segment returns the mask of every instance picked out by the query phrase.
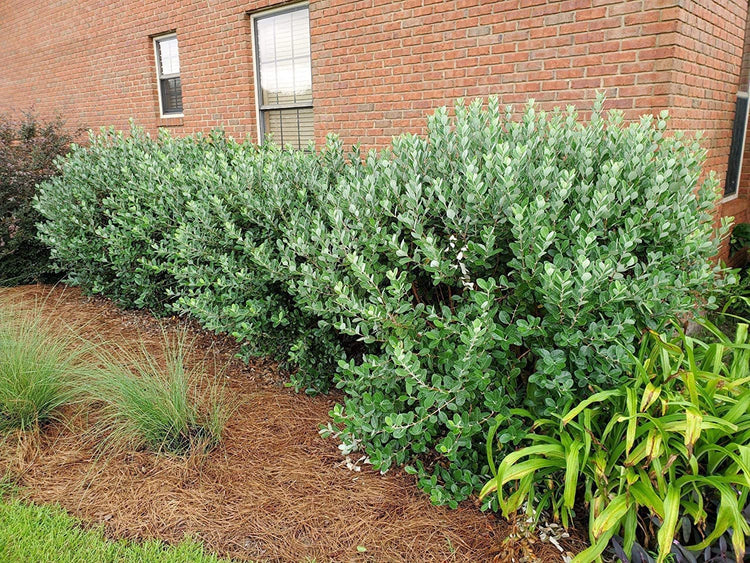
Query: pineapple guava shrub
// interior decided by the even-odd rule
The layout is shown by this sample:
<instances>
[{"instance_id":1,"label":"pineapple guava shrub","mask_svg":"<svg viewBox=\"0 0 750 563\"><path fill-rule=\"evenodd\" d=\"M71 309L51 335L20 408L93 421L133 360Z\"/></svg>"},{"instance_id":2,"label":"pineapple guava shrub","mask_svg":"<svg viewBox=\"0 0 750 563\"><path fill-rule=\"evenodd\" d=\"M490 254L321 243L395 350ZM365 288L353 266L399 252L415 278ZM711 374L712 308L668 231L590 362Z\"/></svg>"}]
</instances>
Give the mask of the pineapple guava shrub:
<instances>
[{"instance_id":1,"label":"pineapple guava shrub","mask_svg":"<svg viewBox=\"0 0 750 563\"><path fill-rule=\"evenodd\" d=\"M39 187L35 207L45 219L39 226L40 239L50 247L52 259L58 269L69 272L68 282L80 285L89 292L106 295L126 307L146 307L157 313L164 313L165 289L173 283L153 262L156 248L173 227L183 207L182 185L181 150L189 146L165 135L158 141L134 127L128 136L110 129L90 134L88 146L72 145L69 154L58 162L60 174Z\"/></svg>"},{"instance_id":2,"label":"pineapple guava shrub","mask_svg":"<svg viewBox=\"0 0 750 563\"><path fill-rule=\"evenodd\" d=\"M247 356L272 356L282 361L289 370L294 387L312 392L327 391L338 360L345 358L342 339L330 326L321 326L317 311L311 306L299 307L288 283L294 271L290 264L271 261L267 255L275 256L291 225L317 208L333 181L339 178L345 165L340 143L332 140L329 147L319 153L281 149L271 143L256 148L248 143L232 161L222 160L226 173L213 177L206 189L195 190L175 233L173 243L164 257L179 283L174 307L195 317L206 328L219 332L228 332L243 344L243 353Z\"/></svg>"},{"instance_id":3,"label":"pineapple guava shrub","mask_svg":"<svg viewBox=\"0 0 750 563\"><path fill-rule=\"evenodd\" d=\"M571 109L545 114L530 103L519 120L492 98L486 108L479 102L456 105L454 118L443 108L429 118L427 136L405 135L394 139L390 149L351 163L319 203L284 226L288 233L265 258L268 269L291 271L289 285L300 309L318 314L321 325L361 342L359 352L341 361L334 379L347 398L333 410L329 432L341 438L343 452L364 451L377 470L408 463L434 501L455 504L476 490L487 471L485 448L490 419L513 408L524 408L534 417L562 411L595 389L617 387L626 376L623 369L643 330L667 318L692 311L698 302L710 307L722 271L712 262L718 243L711 214L718 197L716 177L711 173L698 185L704 153L697 141L677 132L667 135L667 114L626 125L620 112L603 113L600 98L586 123ZM498 438L510 446L523 432L520 420L509 419Z\"/></svg>"},{"instance_id":4,"label":"pineapple guava shrub","mask_svg":"<svg viewBox=\"0 0 750 563\"><path fill-rule=\"evenodd\" d=\"M341 439L343 451L364 450L378 470L407 462L436 502L456 503L478 489L488 475L485 445L490 420L503 413L509 422L498 431L500 441L510 447L523 435L522 421L506 415L520 407L533 418L563 411L595 390L622 384L627 362L644 328L658 328L659 320L711 306L723 272L712 261L719 243L711 219L719 184L712 174L699 183L704 152L695 140L667 130L667 115L627 125L619 112L603 113L600 99L584 123L572 109L544 114L530 104L519 120L494 100L457 105L454 118L442 109L429 118L427 136L398 136L387 151L347 155L334 137L320 153L233 142L219 133L184 139L104 132L60 162L62 174L41 187L36 206L45 219L39 230L57 265L85 289L114 297L124 304L192 315L206 328L234 335L249 354L271 354L291 365L295 387L324 391L332 379L346 397L332 412L330 431Z\"/></svg>"},{"instance_id":5,"label":"pineapple guava shrub","mask_svg":"<svg viewBox=\"0 0 750 563\"><path fill-rule=\"evenodd\" d=\"M41 187L35 205L45 220L40 226L41 239L49 246L57 268L70 272L68 280L89 292L106 295L126 307L147 308L157 314L188 313L209 330L232 334L243 346L245 355L272 355L290 367L293 385L313 392L328 389L338 359L344 358L337 332L319 326L314 313L300 310L286 288L287 272L268 270L254 258L260 246L275 246L296 206L307 207L315 201L315 189L323 192L345 163L338 143L322 153L283 150L270 143L261 147L248 143L237 143L219 131L193 137L173 138L164 130L154 139L135 126L128 135L108 129L92 135L88 147L74 146L68 157L58 162L61 174Z\"/></svg>"}]
</instances>

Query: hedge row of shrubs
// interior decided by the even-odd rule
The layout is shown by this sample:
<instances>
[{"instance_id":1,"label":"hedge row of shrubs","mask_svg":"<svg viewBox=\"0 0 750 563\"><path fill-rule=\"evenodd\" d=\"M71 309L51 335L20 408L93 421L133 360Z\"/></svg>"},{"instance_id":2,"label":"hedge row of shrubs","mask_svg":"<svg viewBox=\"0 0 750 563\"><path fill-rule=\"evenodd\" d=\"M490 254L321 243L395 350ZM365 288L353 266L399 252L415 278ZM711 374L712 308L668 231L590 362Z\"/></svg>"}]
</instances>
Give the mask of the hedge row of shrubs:
<instances>
[{"instance_id":1,"label":"hedge row of shrubs","mask_svg":"<svg viewBox=\"0 0 750 563\"><path fill-rule=\"evenodd\" d=\"M441 109L428 118L427 136L402 135L381 153L346 153L335 137L319 152L302 152L236 142L219 133L176 140L163 132L154 140L135 128L128 136L109 130L92 136L88 148L75 147L60 163L62 174L41 187L36 206L45 219L39 230L58 267L88 291L111 296L126 306L193 315L208 329L230 333L245 345L246 354L272 354L289 364L294 385L316 393L334 383L347 398L331 412L344 451L364 450L378 470L407 462L436 502L456 503L478 489L489 473L485 445L490 420L523 406L534 418L562 411L599 389L614 388L626 378L625 369L645 328L659 329L664 320L711 304L721 271L711 260L718 250L711 212L718 198L716 177L709 174L697 189L704 153L697 142L678 133L666 135L667 114L626 126L619 112L603 113L601 98L583 123L573 109L544 114L530 103L519 120L494 100L455 105L455 117ZM501 444L511 445L524 435L523 421L508 415L498 433Z\"/></svg>"}]
</instances>

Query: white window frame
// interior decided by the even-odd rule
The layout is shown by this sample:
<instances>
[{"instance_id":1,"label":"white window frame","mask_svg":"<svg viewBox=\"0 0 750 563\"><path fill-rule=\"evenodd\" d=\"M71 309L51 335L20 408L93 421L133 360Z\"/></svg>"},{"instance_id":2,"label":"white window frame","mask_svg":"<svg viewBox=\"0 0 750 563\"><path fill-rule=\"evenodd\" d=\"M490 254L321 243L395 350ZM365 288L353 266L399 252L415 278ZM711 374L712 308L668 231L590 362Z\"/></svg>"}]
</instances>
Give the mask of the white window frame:
<instances>
[{"instance_id":1,"label":"white window frame","mask_svg":"<svg viewBox=\"0 0 750 563\"><path fill-rule=\"evenodd\" d=\"M257 131L258 144L262 144L264 136L264 132L263 111L271 111L278 109L311 108L314 111L314 95L311 104L297 104L284 107L264 109L262 107L262 89L260 83L260 65L256 21L266 17L302 9L307 8L309 18L309 1L287 4L278 7L250 13L252 36L252 53L254 64L255 111L256 115ZM311 32L308 35L308 41L310 41ZM312 65L312 50L310 64Z\"/></svg>"},{"instance_id":2,"label":"white window frame","mask_svg":"<svg viewBox=\"0 0 750 563\"><path fill-rule=\"evenodd\" d=\"M160 118L164 119L179 118L184 118L184 111L179 113L164 113L163 108L161 88L161 80L165 78L172 78L176 76L181 76L181 72L175 75L161 75L161 59L159 49L159 41L173 38L177 39L177 32L172 32L152 37L155 60L156 75L157 83L158 101ZM178 43L178 50L179 48L179 41ZM179 49L178 51L178 58L179 56Z\"/></svg>"}]
</instances>

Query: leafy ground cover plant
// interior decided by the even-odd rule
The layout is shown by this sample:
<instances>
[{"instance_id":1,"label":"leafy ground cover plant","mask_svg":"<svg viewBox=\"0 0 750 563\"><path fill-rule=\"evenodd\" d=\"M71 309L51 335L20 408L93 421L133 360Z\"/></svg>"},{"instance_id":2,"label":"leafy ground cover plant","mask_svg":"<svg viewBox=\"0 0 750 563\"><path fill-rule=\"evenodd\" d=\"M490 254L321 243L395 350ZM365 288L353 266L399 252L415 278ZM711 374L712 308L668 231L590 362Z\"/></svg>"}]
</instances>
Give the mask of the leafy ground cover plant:
<instances>
[{"instance_id":1,"label":"leafy ground cover plant","mask_svg":"<svg viewBox=\"0 0 750 563\"><path fill-rule=\"evenodd\" d=\"M750 266L746 266L739 272L739 281L737 284L727 296L724 306L722 308L722 314L726 316L724 320L750 317Z\"/></svg>"},{"instance_id":2,"label":"leafy ground cover plant","mask_svg":"<svg viewBox=\"0 0 750 563\"><path fill-rule=\"evenodd\" d=\"M739 223L734 226L732 230L729 243L730 247L730 252L735 252L740 251L750 246L750 223Z\"/></svg>"},{"instance_id":3,"label":"leafy ground cover plant","mask_svg":"<svg viewBox=\"0 0 750 563\"><path fill-rule=\"evenodd\" d=\"M56 172L53 162L56 157L65 153L71 138L60 119L42 121L32 113L27 113L19 120L0 116L0 285L10 285L54 278L49 259L49 248L37 239L36 223L42 218L32 205L37 184L48 179Z\"/></svg>"},{"instance_id":4,"label":"leafy ground cover plant","mask_svg":"<svg viewBox=\"0 0 750 563\"><path fill-rule=\"evenodd\" d=\"M74 382L81 369L81 356L85 348L72 332L53 330L42 315L40 306L30 311L20 310L5 299L0 299L0 431L20 430L24 431L33 429L58 417L60 407L75 399Z\"/></svg>"},{"instance_id":5,"label":"leafy ground cover plant","mask_svg":"<svg viewBox=\"0 0 750 563\"><path fill-rule=\"evenodd\" d=\"M173 338L164 335L164 366L160 364L157 357L144 346L137 355L119 349L117 358L105 354L101 359L102 365L89 374L85 390L90 397L103 404L104 414L99 424L104 446L115 448L149 449L156 452L177 455L206 452L220 443L223 429L229 414L219 382L209 382L199 366L190 369L185 363L189 347L183 333Z\"/></svg>"},{"instance_id":6,"label":"leafy ground cover plant","mask_svg":"<svg viewBox=\"0 0 750 563\"><path fill-rule=\"evenodd\" d=\"M658 563L670 559L692 561L708 549L706 561L713 560L711 547L730 538L736 561L743 561L750 526L744 513L750 490L750 353L747 324L740 323L732 341L707 321L703 322L712 339L705 342L686 336L680 329L677 337L671 340L651 331L634 359L634 378L622 388L597 392L562 415L534 421L524 447L504 457L494 466L495 429L503 427L501 417L486 442L493 477L482 489L481 498L496 493L498 506L506 517L526 503L534 514L546 509L568 525L577 506L583 501L590 508L589 531L592 546L577 556L575 561L593 561L599 557L617 534L616 550L624 560L647 560L645 548L656 552ZM685 546L675 539L679 530L694 544ZM533 419L531 412L518 410L513 415Z\"/></svg>"},{"instance_id":7,"label":"leafy ground cover plant","mask_svg":"<svg viewBox=\"0 0 750 563\"><path fill-rule=\"evenodd\" d=\"M46 220L39 230L59 267L88 290L111 295L124 304L192 314L207 328L236 336L250 353L272 353L295 367L294 386L323 391L332 381L347 397L331 414L344 451L363 450L379 471L407 462L436 502L455 504L479 489L489 470L484 446L488 421L503 413L507 424L497 435L508 446L523 437L522 422L507 415L520 406L541 418L589 395L589 387L615 388L629 377L623 369L644 328L659 330L658 320L713 304L713 290L721 284L721 269L710 260L719 248L711 214L719 195L714 174L697 187L705 154L695 139L667 132L667 114L626 125L620 112L603 113L601 98L586 123L572 109L544 113L529 103L520 120L494 100L457 105L454 118L441 109L428 119L427 136L398 136L387 151L346 155L335 138L318 154L234 143L218 133L196 139L149 138L137 132L127 137L107 131L60 163L63 173L42 187L36 205Z\"/></svg>"}]
</instances>

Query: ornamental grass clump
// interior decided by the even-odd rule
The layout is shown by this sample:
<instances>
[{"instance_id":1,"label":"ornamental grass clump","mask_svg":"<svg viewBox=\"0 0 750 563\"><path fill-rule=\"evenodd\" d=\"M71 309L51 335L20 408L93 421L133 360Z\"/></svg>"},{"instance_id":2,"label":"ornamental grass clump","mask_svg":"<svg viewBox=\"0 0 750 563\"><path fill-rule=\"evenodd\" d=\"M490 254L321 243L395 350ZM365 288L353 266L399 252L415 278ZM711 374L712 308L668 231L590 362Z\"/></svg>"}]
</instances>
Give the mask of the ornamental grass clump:
<instances>
[{"instance_id":1,"label":"ornamental grass clump","mask_svg":"<svg viewBox=\"0 0 750 563\"><path fill-rule=\"evenodd\" d=\"M199 365L191 368L186 365L189 345L184 334L170 337L165 334L163 341L164 363L142 343L137 352L117 348L117 355L101 354L100 365L89 373L86 391L90 398L104 406L98 425L103 445L111 449L143 449L180 456L207 452L219 444L229 412L224 400L221 383L208 379Z\"/></svg>"},{"instance_id":2,"label":"ornamental grass clump","mask_svg":"<svg viewBox=\"0 0 750 563\"><path fill-rule=\"evenodd\" d=\"M25 310L3 299L0 303L0 432L16 430L26 431L35 429L59 417L61 407L75 400L74 384L82 367L81 357L85 348L72 331L55 330L42 315L41 303L29 310Z\"/></svg>"}]
</instances>

